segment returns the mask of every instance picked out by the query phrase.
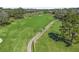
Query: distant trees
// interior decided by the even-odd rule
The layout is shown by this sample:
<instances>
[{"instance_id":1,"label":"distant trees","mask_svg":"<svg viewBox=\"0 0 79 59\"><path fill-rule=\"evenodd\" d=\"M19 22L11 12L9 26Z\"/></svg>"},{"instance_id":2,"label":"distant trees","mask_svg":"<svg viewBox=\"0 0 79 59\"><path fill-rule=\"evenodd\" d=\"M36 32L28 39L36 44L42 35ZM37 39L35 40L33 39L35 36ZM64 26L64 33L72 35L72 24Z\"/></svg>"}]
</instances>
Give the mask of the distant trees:
<instances>
[{"instance_id":1,"label":"distant trees","mask_svg":"<svg viewBox=\"0 0 79 59\"><path fill-rule=\"evenodd\" d=\"M63 9L57 9L52 13L54 13L54 17L60 20L64 18L68 11L69 10Z\"/></svg>"},{"instance_id":2,"label":"distant trees","mask_svg":"<svg viewBox=\"0 0 79 59\"><path fill-rule=\"evenodd\" d=\"M22 15L26 13L24 9L20 8L16 8L18 9L8 9L7 11L9 15L9 17L14 17L12 18L19 19L24 17L24 15Z\"/></svg>"},{"instance_id":3,"label":"distant trees","mask_svg":"<svg viewBox=\"0 0 79 59\"><path fill-rule=\"evenodd\" d=\"M26 14L26 13L25 9L21 8L16 9L14 10L15 14L14 12L15 16L13 16L17 19L24 18L24 14Z\"/></svg>"}]
</instances>

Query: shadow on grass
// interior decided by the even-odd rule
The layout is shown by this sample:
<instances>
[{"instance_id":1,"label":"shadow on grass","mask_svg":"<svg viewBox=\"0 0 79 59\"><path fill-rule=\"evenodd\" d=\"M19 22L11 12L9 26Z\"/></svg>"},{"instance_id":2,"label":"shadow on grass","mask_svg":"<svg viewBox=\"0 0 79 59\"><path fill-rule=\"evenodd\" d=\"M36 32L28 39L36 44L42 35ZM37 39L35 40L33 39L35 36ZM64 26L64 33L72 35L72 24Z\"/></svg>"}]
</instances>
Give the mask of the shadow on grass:
<instances>
[{"instance_id":1,"label":"shadow on grass","mask_svg":"<svg viewBox=\"0 0 79 59\"><path fill-rule=\"evenodd\" d=\"M72 44L71 40L65 39L66 38L56 33L51 33L53 32L49 33L48 32L48 36L53 40L57 42L58 41L64 42L66 45L66 47L68 47L72 45Z\"/></svg>"},{"instance_id":2,"label":"shadow on grass","mask_svg":"<svg viewBox=\"0 0 79 59\"><path fill-rule=\"evenodd\" d=\"M9 22L4 23L0 24L0 26L3 26L1 27L12 24Z\"/></svg>"}]
</instances>

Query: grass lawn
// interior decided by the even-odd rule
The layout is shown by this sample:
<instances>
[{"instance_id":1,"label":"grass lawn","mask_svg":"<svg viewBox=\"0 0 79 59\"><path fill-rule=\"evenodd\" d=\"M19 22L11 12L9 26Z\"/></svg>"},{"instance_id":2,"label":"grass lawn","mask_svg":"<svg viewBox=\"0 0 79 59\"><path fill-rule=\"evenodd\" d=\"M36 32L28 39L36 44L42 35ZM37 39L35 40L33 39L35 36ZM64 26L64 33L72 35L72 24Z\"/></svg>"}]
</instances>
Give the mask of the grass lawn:
<instances>
[{"instance_id":1,"label":"grass lawn","mask_svg":"<svg viewBox=\"0 0 79 59\"><path fill-rule=\"evenodd\" d=\"M52 21L52 16L51 15L43 14L41 16L37 15L33 15L32 17L26 17L23 19L17 20L14 22L13 22L9 25L4 27L0 27L0 39L1 37L3 41L4 42L0 43L0 51L2 52L6 52L9 51L7 52L13 51L11 52L16 51L27 51L26 48L27 48L27 44L30 38L32 38L35 34L35 33L39 31L46 25L51 21Z\"/></svg>"},{"instance_id":2,"label":"grass lawn","mask_svg":"<svg viewBox=\"0 0 79 59\"><path fill-rule=\"evenodd\" d=\"M49 39L48 33L52 32L56 33L60 33L59 28L59 27L61 24L62 23L58 21L56 22L55 22L49 30L36 42L34 51L41 52L77 52L78 51L79 53L79 44L75 44L69 47L65 47L66 44L63 42L59 42L61 41L56 42L50 38Z\"/></svg>"}]
</instances>

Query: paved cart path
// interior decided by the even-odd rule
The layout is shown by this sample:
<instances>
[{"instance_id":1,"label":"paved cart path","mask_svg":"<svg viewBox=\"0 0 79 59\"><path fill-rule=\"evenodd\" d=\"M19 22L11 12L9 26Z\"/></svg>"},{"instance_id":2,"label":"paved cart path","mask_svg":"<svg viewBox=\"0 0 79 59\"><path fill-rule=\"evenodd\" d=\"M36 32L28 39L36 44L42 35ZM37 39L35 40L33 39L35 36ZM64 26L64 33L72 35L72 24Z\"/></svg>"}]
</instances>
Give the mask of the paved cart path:
<instances>
[{"instance_id":1,"label":"paved cart path","mask_svg":"<svg viewBox=\"0 0 79 59\"><path fill-rule=\"evenodd\" d=\"M28 43L27 50L27 52L32 52L32 47L34 42L34 45L38 39L51 27L56 21L53 21L49 23L41 32L37 32L37 34L31 39L30 40Z\"/></svg>"}]
</instances>

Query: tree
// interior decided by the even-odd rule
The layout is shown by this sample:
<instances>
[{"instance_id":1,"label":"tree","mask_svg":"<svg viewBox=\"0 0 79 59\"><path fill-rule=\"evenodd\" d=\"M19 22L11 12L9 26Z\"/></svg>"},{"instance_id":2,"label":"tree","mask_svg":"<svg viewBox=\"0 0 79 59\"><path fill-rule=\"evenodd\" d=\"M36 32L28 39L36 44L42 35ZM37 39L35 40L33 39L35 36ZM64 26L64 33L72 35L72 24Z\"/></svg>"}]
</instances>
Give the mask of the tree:
<instances>
[{"instance_id":1,"label":"tree","mask_svg":"<svg viewBox=\"0 0 79 59\"><path fill-rule=\"evenodd\" d=\"M1 10L0 11L0 25L2 25L8 22L9 20L8 15L5 11Z\"/></svg>"}]
</instances>

